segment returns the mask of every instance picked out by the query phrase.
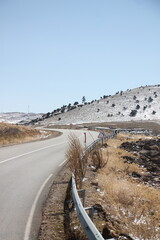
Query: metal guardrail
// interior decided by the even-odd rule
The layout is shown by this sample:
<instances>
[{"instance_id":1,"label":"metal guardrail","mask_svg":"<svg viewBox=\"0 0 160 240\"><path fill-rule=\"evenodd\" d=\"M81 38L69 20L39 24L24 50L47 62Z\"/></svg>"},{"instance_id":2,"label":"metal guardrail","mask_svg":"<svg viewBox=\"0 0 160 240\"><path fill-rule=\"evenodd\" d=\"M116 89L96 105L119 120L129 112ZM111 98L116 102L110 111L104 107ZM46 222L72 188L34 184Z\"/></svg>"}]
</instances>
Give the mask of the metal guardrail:
<instances>
[{"instance_id":1,"label":"metal guardrail","mask_svg":"<svg viewBox=\"0 0 160 240\"><path fill-rule=\"evenodd\" d=\"M94 149L95 145L100 143L103 144L103 141L114 137L117 133L113 132L113 133L106 136L102 138L100 138L96 140L85 149L87 150L91 151L90 152Z\"/></svg>"},{"instance_id":2,"label":"metal guardrail","mask_svg":"<svg viewBox=\"0 0 160 240\"><path fill-rule=\"evenodd\" d=\"M101 234L95 226L94 224L88 215L84 208L80 199L77 191L75 179L74 174L72 174L72 195L74 203L79 219L84 230L89 239L90 240L105 240L102 236ZM92 144L88 146L86 150L92 151L94 148L96 144L102 142L103 144L103 139L99 139L98 139L92 143ZM111 138L116 135L114 132L113 134L106 136L104 139L107 139ZM110 240L115 240L115 238L110 238L112 239L107 239Z\"/></svg>"},{"instance_id":3,"label":"metal guardrail","mask_svg":"<svg viewBox=\"0 0 160 240\"><path fill-rule=\"evenodd\" d=\"M82 205L82 203L80 199L77 191L76 186L74 175L72 175L72 193L74 204L76 208L78 216L80 220L82 226L86 234L90 240L104 240L104 239L91 220L87 213Z\"/></svg>"},{"instance_id":4,"label":"metal guardrail","mask_svg":"<svg viewBox=\"0 0 160 240\"><path fill-rule=\"evenodd\" d=\"M153 131L141 128L119 128L113 129L115 128L111 128L105 127L107 128L103 127L97 127L93 129L103 131L108 130L109 130L113 132L122 133L120 132L126 133L141 134L149 135L153 133L151 132Z\"/></svg>"}]
</instances>

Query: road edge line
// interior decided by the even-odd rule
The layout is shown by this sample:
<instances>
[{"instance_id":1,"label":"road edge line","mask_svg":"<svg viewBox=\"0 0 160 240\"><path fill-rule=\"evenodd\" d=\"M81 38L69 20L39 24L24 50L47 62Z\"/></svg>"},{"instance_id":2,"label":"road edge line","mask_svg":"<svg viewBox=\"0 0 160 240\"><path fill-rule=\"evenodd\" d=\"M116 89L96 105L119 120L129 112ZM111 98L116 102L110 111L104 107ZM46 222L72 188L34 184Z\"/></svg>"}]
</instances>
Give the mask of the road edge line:
<instances>
[{"instance_id":1,"label":"road edge line","mask_svg":"<svg viewBox=\"0 0 160 240\"><path fill-rule=\"evenodd\" d=\"M24 240L27 240L31 239L29 238L30 236L32 223L34 214L36 207L37 204L40 196L43 190L50 179L53 175L54 174L50 174L44 182L40 188L35 198L31 208L27 222L25 229L24 238Z\"/></svg>"},{"instance_id":2,"label":"road edge line","mask_svg":"<svg viewBox=\"0 0 160 240\"><path fill-rule=\"evenodd\" d=\"M36 149L32 151L24 153L20 155L15 156L5 160L0 161L0 164L2 164L15 159L28 155L42 150L57 146L61 145L67 142L62 142L62 143L50 145L42 148Z\"/></svg>"},{"instance_id":3,"label":"road edge line","mask_svg":"<svg viewBox=\"0 0 160 240\"><path fill-rule=\"evenodd\" d=\"M59 165L60 168L67 160L68 159L65 160L60 164Z\"/></svg>"}]
</instances>

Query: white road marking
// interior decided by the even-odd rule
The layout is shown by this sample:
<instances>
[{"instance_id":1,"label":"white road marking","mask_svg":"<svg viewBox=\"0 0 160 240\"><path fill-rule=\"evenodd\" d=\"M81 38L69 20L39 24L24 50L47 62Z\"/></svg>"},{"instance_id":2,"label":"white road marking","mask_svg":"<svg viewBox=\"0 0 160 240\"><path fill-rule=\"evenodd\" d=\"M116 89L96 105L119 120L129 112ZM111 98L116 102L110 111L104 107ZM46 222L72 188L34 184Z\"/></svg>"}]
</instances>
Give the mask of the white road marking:
<instances>
[{"instance_id":1,"label":"white road marking","mask_svg":"<svg viewBox=\"0 0 160 240\"><path fill-rule=\"evenodd\" d=\"M5 163L9 161L13 160L17 158L21 158L20 157L28 155L42 150L52 147L60 145L65 143L67 142L63 142L61 143L52 145L38 149L32 151L19 155L16 156L2 161L1 160L0 164Z\"/></svg>"},{"instance_id":2,"label":"white road marking","mask_svg":"<svg viewBox=\"0 0 160 240\"><path fill-rule=\"evenodd\" d=\"M25 153L24 154L18 155L14 157L12 157L8 159L1 161L0 160L0 164L2 164L15 159L28 155L42 150L52 147L60 145L65 143L67 142L63 142L61 143L52 145L38 149ZM77 138L80 138L84 135L81 135Z\"/></svg>"},{"instance_id":3,"label":"white road marking","mask_svg":"<svg viewBox=\"0 0 160 240\"><path fill-rule=\"evenodd\" d=\"M37 203L42 192L48 182L53 175L54 174L50 174L46 180L44 182L38 192L32 205L29 215L25 230L24 236L24 240L29 240L31 229L33 218Z\"/></svg>"},{"instance_id":4,"label":"white road marking","mask_svg":"<svg viewBox=\"0 0 160 240\"><path fill-rule=\"evenodd\" d=\"M60 167L68 160L64 160L60 165L59 163L59 167Z\"/></svg>"}]
</instances>

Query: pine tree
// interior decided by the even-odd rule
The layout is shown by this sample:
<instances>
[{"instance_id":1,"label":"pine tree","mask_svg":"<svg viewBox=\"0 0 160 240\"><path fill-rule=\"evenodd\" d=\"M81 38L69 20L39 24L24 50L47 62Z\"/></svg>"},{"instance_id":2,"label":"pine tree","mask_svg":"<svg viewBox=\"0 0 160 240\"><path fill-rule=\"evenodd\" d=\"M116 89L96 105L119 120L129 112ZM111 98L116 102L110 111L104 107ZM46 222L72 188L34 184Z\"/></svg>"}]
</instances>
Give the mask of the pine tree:
<instances>
[{"instance_id":1,"label":"pine tree","mask_svg":"<svg viewBox=\"0 0 160 240\"><path fill-rule=\"evenodd\" d=\"M84 95L82 98L82 103L84 104L86 101L86 99Z\"/></svg>"}]
</instances>

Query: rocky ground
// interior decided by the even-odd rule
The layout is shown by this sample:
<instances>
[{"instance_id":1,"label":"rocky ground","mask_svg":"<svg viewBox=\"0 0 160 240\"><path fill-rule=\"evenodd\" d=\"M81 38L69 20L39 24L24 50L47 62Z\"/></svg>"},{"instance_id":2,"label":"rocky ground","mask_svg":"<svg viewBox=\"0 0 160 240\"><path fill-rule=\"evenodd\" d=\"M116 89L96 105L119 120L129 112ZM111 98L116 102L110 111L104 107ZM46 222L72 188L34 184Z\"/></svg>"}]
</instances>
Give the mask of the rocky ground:
<instances>
[{"instance_id":1,"label":"rocky ground","mask_svg":"<svg viewBox=\"0 0 160 240\"><path fill-rule=\"evenodd\" d=\"M132 173L132 176L136 178L140 178L143 182L149 184L153 186L160 187L160 139L156 139L156 140L151 139L151 140L140 141L132 142L124 142L120 147L130 152L133 152L135 157L124 156L124 160L125 158L128 163L135 163L139 165L145 167L143 168L147 169L147 176L142 176L139 174L138 174L135 172Z\"/></svg>"}]
</instances>

